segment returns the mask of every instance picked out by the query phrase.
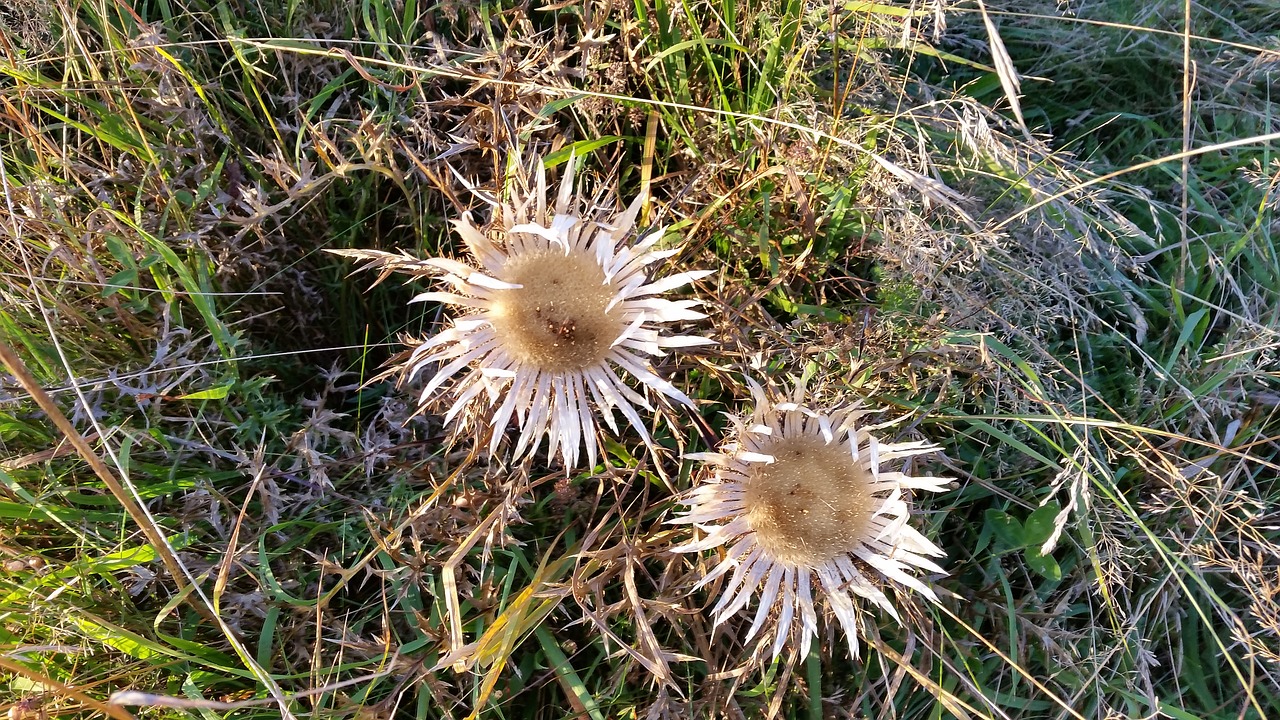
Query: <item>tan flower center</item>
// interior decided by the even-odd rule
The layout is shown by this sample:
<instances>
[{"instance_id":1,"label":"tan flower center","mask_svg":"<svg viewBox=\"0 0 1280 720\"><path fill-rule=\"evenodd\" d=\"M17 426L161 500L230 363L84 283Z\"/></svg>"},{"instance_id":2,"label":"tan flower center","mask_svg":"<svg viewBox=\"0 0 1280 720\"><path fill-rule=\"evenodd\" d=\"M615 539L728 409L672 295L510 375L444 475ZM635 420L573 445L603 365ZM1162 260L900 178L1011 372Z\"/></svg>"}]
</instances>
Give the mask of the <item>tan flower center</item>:
<instances>
[{"instance_id":1,"label":"tan flower center","mask_svg":"<svg viewBox=\"0 0 1280 720\"><path fill-rule=\"evenodd\" d=\"M605 311L615 292L613 286L604 282L604 272L592 255L574 250L567 255L560 249L552 248L511 257L499 279L524 287L496 292L489 312L494 328L504 347L518 362L549 372L577 372L601 363L614 342L625 329L619 307Z\"/></svg>"},{"instance_id":2,"label":"tan flower center","mask_svg":"<svg viewBox=\"0 0 1280 720\"><path fill-rule=\"evenodd\" d=\"M774 456L775 463L754 465L744 486L744 499L748 522L756 534L756 542L775 559L790 564L812 567L854 548L858 542L866 540L877 499L866 489L871 479L867 471L851 460L847 446L840 443L826 444L821 437L804 435L796 437L775 437L759 451Z\"/></svg>"}]
</instances>

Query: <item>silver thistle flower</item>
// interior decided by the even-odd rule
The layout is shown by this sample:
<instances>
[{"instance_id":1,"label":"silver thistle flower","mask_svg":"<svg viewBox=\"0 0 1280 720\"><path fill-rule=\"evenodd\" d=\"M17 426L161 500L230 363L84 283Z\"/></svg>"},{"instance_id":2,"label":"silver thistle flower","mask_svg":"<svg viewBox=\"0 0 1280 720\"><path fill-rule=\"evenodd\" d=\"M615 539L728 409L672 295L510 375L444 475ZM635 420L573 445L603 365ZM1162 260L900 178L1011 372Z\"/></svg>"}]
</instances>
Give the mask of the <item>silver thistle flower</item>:
<instances>
[{"instance_id":1,"label":"silver thistle flower","mask_svg":"<svg viewBox=\"0 0 1280 720\"><path fill-rule=\"evenodd\" d=\"M714 467L714 475L684 496L688 511L669 522L694 525L707 532L703 538L675 548L679 552L697 552L728 545L725 557L695 587L699 587L733 571L712 611L716 626L739 611L759 592L758 609L745 639L749 641L762 629L773 607L778 611L771 652L776 659L799 617L800 656L804 657L817 630L813 582L843 628L855 657L858 652L857 610L851 596L865 598L899 621L899 614L882 587L888 579L937 602L936 594L916 577L914 571L945 572L928 557L946 554L908 524L911 511L902 497L903 488L942 491L950 481L944 478L918 477L879 469L886 462L937 450L924 442L884 443L854 424L867 411L848 407L821 414L804 406L805 385L798 382L791 400L771 399L757 383L749 382L756 406L749 418L735 420L736 436L719 451L689 455Z\"/></svg>"},{"instance_id":2,"label":"silver thistle flower","mask_svg":"<svg viewBox=\"0 0 1280 720\"><path fill-rule=\"evenodd\" d=\"M678 248L656 250L663 228L632 238L643 198L637 198L621 215L577 193L571 161L550 209L543 163L534 157L533 186L526 196L507 202L489 201L496 206L489 236L466 215L452 222L476 266L446 258L416 260L391 254L352 250L341 253L371 261L369 266L440 275L448 290L421 293L412 302L439 302L466 310L445 329L421 342L402 366L406 380L428 375L419 400L423 408L441 394L452 400L443 420L449 426L469 407L479 404L478 420L493 428L489 451L496 452L506 427L514 417L520 431L513 453L516 458L533 451L545 435L548 458L559 452L567 469L575 466L585 446L588 465L594 466L598 456L597 415L615 435L621 432L612 411L618 411L651 448L653 444L637 409L653 410L649 400L651 390L692 408L692 400L653 371L648 358L665 356L667 350L714 343L704 337L664 334L663 324L704 319L697 300L666 300L659 296L707 275L712 271L687 271L664 277L650 277L649 267L680 252ZM639 381L638 391L623 380L618 371Z\"/></svg>"}]
</instances>

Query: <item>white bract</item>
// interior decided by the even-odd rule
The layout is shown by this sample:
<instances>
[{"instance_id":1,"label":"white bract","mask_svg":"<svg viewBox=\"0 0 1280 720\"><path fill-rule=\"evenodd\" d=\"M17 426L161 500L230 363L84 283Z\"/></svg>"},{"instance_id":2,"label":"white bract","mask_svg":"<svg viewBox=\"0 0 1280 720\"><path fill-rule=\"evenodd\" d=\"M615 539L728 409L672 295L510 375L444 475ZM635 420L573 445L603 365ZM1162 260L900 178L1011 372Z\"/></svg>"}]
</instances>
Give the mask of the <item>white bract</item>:
<instances>
[{"instance_id":1,"label":"white bract","mask_svg":"<svg viewBox=\"0 0 1280 720\"><path fill-rule=\"evenodd\" d=\"M745 640L750 641L764 626L772 608L778 609L771 652L776 659L798 619L800 657L806 656L817 627L813 584L844 629L854 656L858 653L857 611L852 597L866 599L900 621L899 614L884 591L885 579L914 590L937 603L937 595L916 576L917 571L945 573L929 556L942 557L946 554L908 524L911 510L903 497L903 489L942 491L950 480L881 470L883 464L938 449L924 442L884 443L854 423L867 411L851 407L820 413L803 406L805 386L797 383L792 399L771 399L757 383L750 382L756 406L749 418L734 418L735 436L717 452L690 455L714 467L714 474L682 499L689 511L670 522L695 525L707 534L674 550L693 553L727 545L724 557L694 589L732 572L712 612L716 626L739 611L758 593L758 606Z\"/></svg>"}]
</instances>

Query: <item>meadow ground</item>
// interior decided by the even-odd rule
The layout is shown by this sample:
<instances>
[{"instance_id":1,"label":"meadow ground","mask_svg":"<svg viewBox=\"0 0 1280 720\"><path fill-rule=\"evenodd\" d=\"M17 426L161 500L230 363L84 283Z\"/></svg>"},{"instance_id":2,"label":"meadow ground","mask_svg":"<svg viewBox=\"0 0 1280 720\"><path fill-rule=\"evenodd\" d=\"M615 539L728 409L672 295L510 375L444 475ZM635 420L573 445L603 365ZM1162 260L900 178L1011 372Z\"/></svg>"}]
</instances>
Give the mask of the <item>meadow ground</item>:
<instances>
[{"instance_id":1,"label":"meadow ground","mask_svg":"<svg viewBox=\"0 0 1280 720\"><path fill-rule=\"evenodd\" d=\"M419 0L10 0L0 12L0 584L0 705L11 717L370 718L846 718L1260 718L1280 716L1280 261L1278 254L1280 7L1269 1L1029 2L423 2ZM490 217L484 196L507 197L536 153L555 182L572 162L588 187L648 197L637 223L668 228L669 271L714 270L672 296L702 299L708 319L681 326L718 342L660 358L655 367L698 406L661 403L642 417L656 449L632 428L606 434L598 467L568 472L542 452L520 461L416 406L416 387L377 377L408 340L440 331L452 310L435 302L408 304L430 282L362 273L335 249L466 257L450 219ZM704 469L681 455L712 449L751 403L746 381L806 376L815 405L864 402L885 441L927 440L942 447L909 468L955 479L945 492L915 495L911 524L948 554L925 580L941 601L891 588L901 623L863 602L861 655L851 658L840 623L820 616L818 640L803 657L793 642L774 660L766 637L747 639L755 604L714 627L709 611L724 580L693 590L720 556L672 551L697 533L670 522Z\"/></svg>"}]
</instances>

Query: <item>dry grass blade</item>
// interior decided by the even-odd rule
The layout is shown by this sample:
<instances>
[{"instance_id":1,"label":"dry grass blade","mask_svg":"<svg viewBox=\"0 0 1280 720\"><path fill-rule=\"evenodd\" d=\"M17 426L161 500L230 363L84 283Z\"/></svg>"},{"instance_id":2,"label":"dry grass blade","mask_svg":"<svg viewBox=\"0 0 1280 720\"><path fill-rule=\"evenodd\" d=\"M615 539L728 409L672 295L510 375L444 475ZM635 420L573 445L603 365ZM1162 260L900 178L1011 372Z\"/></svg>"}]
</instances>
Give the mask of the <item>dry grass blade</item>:
<instances>
[{"instance_id":1,"label":"dry grass blade","mask_svg":"<svg viewBox=\"0 0 1280 720\"><path fill-rule=\"evenodd\" d=\"M978 8L986 29L993 62L1006 98L1024 136L1031 142L1032 137L1022 113L1020 99L1021 87L1019 75L992 19L983 0L978 0Z\"/></svg>"},{"instance_id":2,"label":"dry grass blade","mask_svg":"<svg viewBox=\"0 0 1280 720\"><path fill-rule=\"evenodd\" d=\"M404 251L397 253L367 249L333 249L325 248L324 252L342 257L350 258L364 262L353 272L377 270L378 275L373 285L378 285L396 272L404 273L416 276L424 276L441 273L440 267L415 257Z\"/></svg>"},{"instance_id":3,"label":"dry grass blade","mask_svg":"<svg viewBox=\"0 0 1280 720\"><path fill-rule=\"evenodd\" d=\"M153 520L135 501L134 494L125 488L115 475L98 456L31 374L22 359L4 340L0 338L0 360L27 393L33 398L79 455L108 488L124 510L142 531L162 561L180 592L186 589L189 584L185 570L175 555L172 547ZM193 603L193 608L212 619L207 608Z\"/></svg>"},{"instance_id":4,"label":"dry grass blade","mask_svg":"<svg viewBox=\"0 0 1280 720\"><path fill-rule=\"evenodd\" d=\"M110 703L115 705L170 708L196 710L234 710L271 705L280 702L275 698L259 698L235 701L221 701L180 697L133 691L118 691L111 696ZM352 686L370 683L393 673L395 668L389 668L385 671L333 683L301 692L290 694L288 699L293 701L325 695Z\"/></svg>"},{"instance_id":5,"label":"dry grass blade","mask_svg":"<svg viewBox=\"0 0 1280 720\"><path fill-rule=\"evenodd\" d=\"M47 688L51 691L81 703L84 707L116 720L136 720L134 715L112 701L103 702L87 695L78 689L34 671L5 657L0 657L0 666L17 677L25 678L40 687Z\"/></svg>"},{"instance_id":6,"label":"dry grass blade","mask_svg":"<svg viewBox=\"0 0 1280 720\"><path fill-rule=\"evenodd\" d=\"M1085 716L1076 711L1071 702L1055 693L1046 686L1042 680L1033 676L1020 666L1018 662L1006 654L976 630L967 624L949 609L944 607L940 611L955 622L990 651L1000 657L1006 664L1026 680L1034 685L1057 705L1063 713L1078 720L1086 720Z\"/></svg>"},{"instance_id":7,"label":"dry grass blade","mask_svg":"<svg viewBox=\"0 0 1280 720\"><path fill-rule=\"evenodd\" d=\"M936 698L942 707L957 718L972 718L976 716L983 716L981 710L971 705L963 700L912 665L910 660L891 647L878 640L873 640L872 644L876 649L880 653L897 667L912 677L914 681ZM998 715L1005 716L997 710Z\"/></svg>"}]
</instances>

